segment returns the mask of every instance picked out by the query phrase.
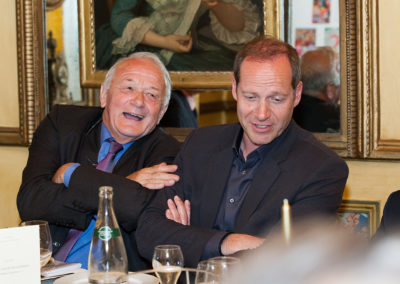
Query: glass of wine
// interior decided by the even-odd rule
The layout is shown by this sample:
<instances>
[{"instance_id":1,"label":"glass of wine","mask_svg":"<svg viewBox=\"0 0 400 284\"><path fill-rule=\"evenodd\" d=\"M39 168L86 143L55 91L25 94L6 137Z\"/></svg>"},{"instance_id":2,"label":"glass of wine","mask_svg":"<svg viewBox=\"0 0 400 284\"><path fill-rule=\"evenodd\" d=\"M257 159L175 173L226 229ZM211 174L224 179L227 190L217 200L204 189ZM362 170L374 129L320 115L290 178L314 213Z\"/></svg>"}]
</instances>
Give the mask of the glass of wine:
<instances>
[{"instance_id":1,"label":"glass of wine","mask_svg":"<svg viewBox=\"0 0 400 284\"><path fill-rule=\"evenodd\" d=\"M33 220L31 221L25 221L20 224L20 226L26 226L37 225L39 226L40 242L40 266L42 267L46 265L49 261L51 257L52 253L52 241L50 233L49 226L47 221L39 220Z\"/></svg>"},{"instance_id":2,"label":"glass of wine","mask_svg":"<svg viewBox=\"0 0 400 284\"><path fill-rule=\"evenodd\" d=\"M161 284L176 284L177 281L181 273L181 270L184 264L183 255L180 246L176 245L160 245L155 247L152 261L152 265L155 272L160 281Z\"/></svg>"}]
</instances>

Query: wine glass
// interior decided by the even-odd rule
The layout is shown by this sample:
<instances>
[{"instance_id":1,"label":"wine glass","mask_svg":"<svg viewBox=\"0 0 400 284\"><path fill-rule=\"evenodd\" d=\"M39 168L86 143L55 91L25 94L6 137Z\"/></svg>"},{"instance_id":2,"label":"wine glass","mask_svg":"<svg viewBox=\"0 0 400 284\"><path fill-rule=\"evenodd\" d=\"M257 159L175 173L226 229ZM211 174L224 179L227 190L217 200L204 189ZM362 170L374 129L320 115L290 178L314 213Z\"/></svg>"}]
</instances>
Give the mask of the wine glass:
<instances>
[{"instance_id":1,"label":"wine glass","mask_svg":"<svg viewBox=\"0 0 400 284\"><path fill-rule=\"evenodd\" d=\"M161 284L175 284L180 276L184 261L182 252L180 246L176 245L160 245L155 247L152 262L153 268L156 274L159 279Z\"/></svg>"},{"instance_id":2,"label":"wine glass","mask_svg":"<svg viewBox=\"0 0 400 284\"><path fill-rule=\"evenodd\" d=\"M40 242L40 266L42 267L46 265L49 261L51 257L52 253L52 241L50 233L49 226L47 221L39 220L32 220L30 221L25 221L20 224L20 226L26 226L37 225L39 226Z\"/></svg>"},{"instance_id":3,"label":"wine glass","mask_svg":"<svg viewBox=\"0 0 400 284\"><path fill-rule=\"evenodd\" d=\"M195 278L195 284L215 283L219 283L219 276L210 271L209 267L208 266L208 260L203 260L199 262L197 266L197 270Z\"/></svg>"},{"instance_id":4,"label":"wine glass","mask_svg":"<svg viewBox=\"0 0 400 284\"><path fill-rule=\"evenodd\" d=\"M211 272L218 277L219 281L219 283L227 283L227 281L233 270L241 268L240 267L240 259L236 257L226 256L217 256L219 257L214 257L209 259L207 262L207 271Z\"/></svg>"}]
</instances>

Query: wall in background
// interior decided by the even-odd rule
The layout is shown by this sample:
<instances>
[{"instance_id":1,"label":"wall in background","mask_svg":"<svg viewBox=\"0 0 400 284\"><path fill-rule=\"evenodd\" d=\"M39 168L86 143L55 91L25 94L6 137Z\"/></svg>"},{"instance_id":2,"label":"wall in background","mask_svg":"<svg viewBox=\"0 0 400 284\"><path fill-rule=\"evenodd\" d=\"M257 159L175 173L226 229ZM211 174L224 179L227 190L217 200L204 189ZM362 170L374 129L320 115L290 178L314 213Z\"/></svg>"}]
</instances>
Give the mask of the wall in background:
<instances>
[{"instance_id":1,"label":"wall in background","mask_svg":"<svg viewBox=\"0 0 400 284\"><path fill-rule=\"evenodd\" d=\"M389 0L379 7L380 74L379 87L382 100L380 112L384 113L383 120L388 122L382 131L389 136L394 137L400 136L400 118L398 114L400 107L400 101L398 93L400 89L400 80L396 79L400 73L399 64L395 64L400 61L400 53L392 49L400 45L400 29L392 28L400 25L400 19L396 14L400 7L400 2L396 0ZM388 195L393 191L400 189L400 161L348 160L350 174L346 188L344 198L377 201L381 202L381 211ZM26 147L16 147L0 146L0 228L17 225L19 221L16 206L16 197L21 179L22 171L26 162L28 151ZM2 55L1 61L3 66L16 69L15 60ZM14 15L9 13L4 15L4 21L12 22ZM4 35L8 34L7 26L0 25L0 34ZM11 85L17 85L16 78L7 82ZM2 91L7 90L6 86L2 85Z\"/></svg>"}]
</instances>

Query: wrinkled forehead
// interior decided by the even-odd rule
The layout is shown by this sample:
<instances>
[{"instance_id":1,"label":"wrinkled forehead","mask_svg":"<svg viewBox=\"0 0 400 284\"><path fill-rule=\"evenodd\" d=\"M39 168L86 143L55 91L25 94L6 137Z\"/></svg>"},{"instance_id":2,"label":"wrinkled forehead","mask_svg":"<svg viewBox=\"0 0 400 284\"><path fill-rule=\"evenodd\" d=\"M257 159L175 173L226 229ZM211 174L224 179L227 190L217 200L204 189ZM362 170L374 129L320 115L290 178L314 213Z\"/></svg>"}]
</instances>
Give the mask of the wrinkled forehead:
<instances>
[{"instance_id":1,"label":"wrinkled forehead","mask_svg":"<svg viewBox=\"0 0 400 284\"><path fill-rule=\"evenodd\" d=\"M112 83L131 82L139 83L146 86L155 88L164 91L166 86L165 85L164 78L161 70L155 63L148 59L137 58L133 58L125 61L118 65L113 78Z\"/></svg>"}]
</instances>

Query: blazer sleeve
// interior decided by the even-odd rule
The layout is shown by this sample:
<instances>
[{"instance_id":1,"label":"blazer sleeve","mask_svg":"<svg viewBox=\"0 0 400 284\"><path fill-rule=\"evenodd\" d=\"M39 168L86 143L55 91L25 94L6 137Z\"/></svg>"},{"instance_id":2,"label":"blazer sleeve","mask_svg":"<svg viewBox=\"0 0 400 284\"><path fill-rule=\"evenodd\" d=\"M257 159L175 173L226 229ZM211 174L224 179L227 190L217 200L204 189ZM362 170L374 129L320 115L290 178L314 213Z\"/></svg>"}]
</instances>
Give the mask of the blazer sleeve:
<instances>
[{"instance_id":1,"label":"blazer sleeve","mask_svg":"<svg viewBox=\"0 0 400 284\"><path fill-rule=\"evenodd\" d=\"M318 216L319 215L329 217L336 217L337 210L342 201L342 197L348 175L348 168L345 162L337 157L332 159L328 159L316 169L312 175L304 179L304 182L295 195L291 205L293 220L296 221L300 220L306 217Z\"/></svg>"},{"instance_id":2,"label":"blazer sleeve","mask_svg":"<svg viewBox=\"0 0 400 284\"><path fill-rule=\"evenodd\" d=\"M136 233L136 239L139 252L142 256L151 261L154 247L161 244L176 244L181 247L184 257L185 266L195 267L201 258L203 251L208 241L215 235L220 233L220 231L197 226L185 226L170 220L166 219L165 214L167 207L167 200L177 195L183 200L190 199L190 193L186 190L192 187L184 182L190 182L182 179L184 168L183 157L190 154L186 153L186 146L193 135L193 131L187 139L183 148L176 158L175 162L178 166L178 173L181 178L181 180L173 186L162 191L158 191L155 197L144 211L139 220L138 227Z\"/></svg>"},{"instance_id":3,"label":"blazer sleeve","mask_svg":"<svg viewBox=\"0 0 400 284\"><path fill-rule=\"evenodd\" d=\"M60 141L56 124L58 114L54 110L42 121L34 134L31 146L29 148L29 154L27 164L23 172L21 185L17 197L17 204L21 220L38 219L43 219L53 224L84 229L90 220L91 216L64 206L63 203L69 193L66 187L62 184L53 183L51 180L54 174L62 164L61 158Z\"/></svg>"},{"instance_id":4,"label":"blazer sleeve","mask_svg":"<svg viewBox=\"0 0 400 284\"><path fill-rule=\"evenodd\" d=\"M385 236L389 234L396 233L400 232L400 191L396 191L391 193L386 202L384 208L382 217L379 228L376 233L376 237L381 237Z\"/></svg>"}]
</instances>

